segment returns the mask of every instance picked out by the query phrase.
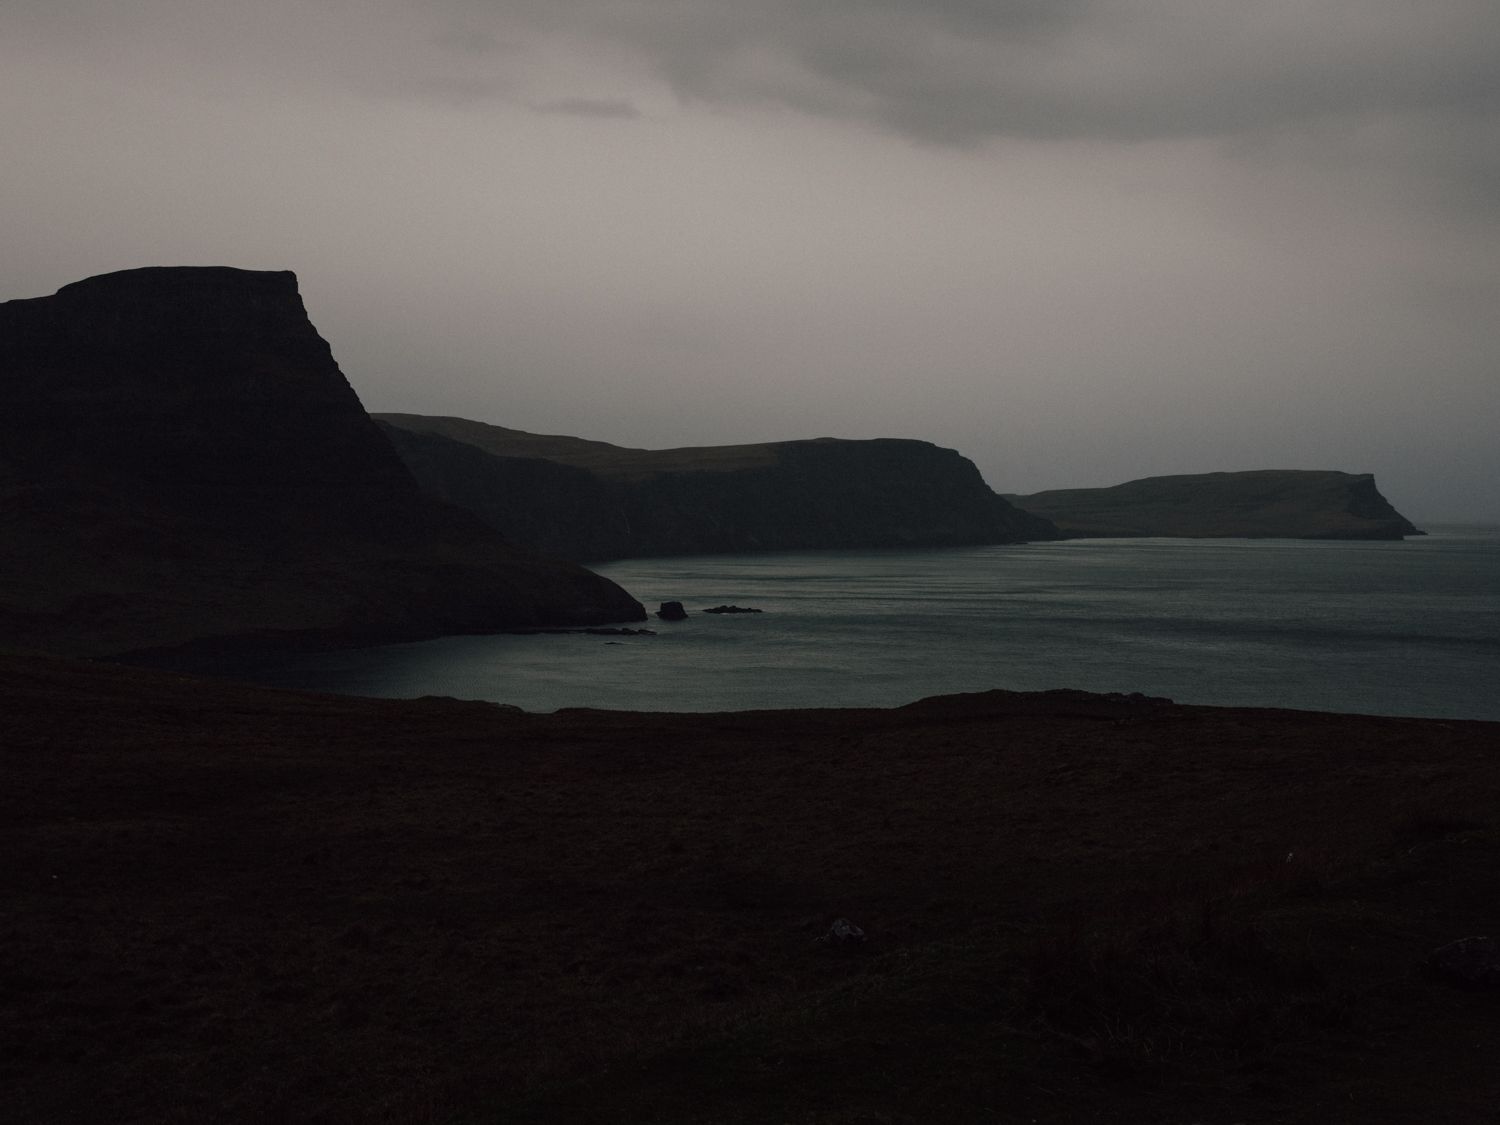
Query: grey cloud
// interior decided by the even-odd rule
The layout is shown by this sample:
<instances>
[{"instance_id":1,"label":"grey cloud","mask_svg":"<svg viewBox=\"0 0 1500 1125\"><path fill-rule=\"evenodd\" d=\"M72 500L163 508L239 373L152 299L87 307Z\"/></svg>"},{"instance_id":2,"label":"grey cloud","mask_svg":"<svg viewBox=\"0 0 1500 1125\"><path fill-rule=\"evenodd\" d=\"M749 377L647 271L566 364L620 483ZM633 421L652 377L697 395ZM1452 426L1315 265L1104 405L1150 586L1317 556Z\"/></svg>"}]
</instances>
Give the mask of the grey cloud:
<instances>
[{"instance_id":1,"label":"grey cloud","mask_svg":"<svg viewBox=\"0 0 1500 1125\"><path fill-rule=\"evenodd\" d=\"M473 55L492 55L502 50L506 46L495 34L466 27L449 28L431 38L433 45L443 49Z\"/></svg>"},{"instance_id":2,"label":"grey cloud","mask_svg":"<svg viewBox=\"0 0 1500 1125\"><path fill-rule=\"evenodd\" d=\"M1492 0L1363 0L1340 4L1285 0L1234 4L1184 0L562 0L358 0L300 5L270 0L225 15L200 0L139 0L125 5L98 0L16 0L0 9L0 35L119 43L132 33L216 60L235 52L279 59L297 53L311 70L358 75L357 86L410 92L507 86L542 42L602 48L612 59L633 58L683 99L719 105L764 104L873 123L933 143L967 144L997 136L1118 140L1245 135L1332 122L1346 131L1373 120L1404 119L1432 123L1439 140L1459 123L1500 119L1500 6ZM564 106L576 100L555 95L549 105Z\"/></svg>"},{"instance_id":3,"label":"grey cloud","mask_svg":"<svg viewBox=\"0 0 1500 1125\"><path fill-rule=\"evenodd\" d=\"M537 112L595 118L635 119L641 115L639 111L629 100L600 100L580 98L569 98L539 104L533 107Z\"/></svg>"},{"instance_id":4,"label":"grey cloud","mask_svg":"<svg viewBox=\"0 0 1500 1125\"><path fill-rule=\"evenodd\" d=\"M606 0L556 0L551 4L508 3L489 6L490 17L625 46L638 54L683 97L719 103L780 103L811 111L862 117L928 140L961 142L996 135L1137 139L1238 133L1330 116L1472 113L1494 114L1500 107L1500 8L1490 0L1368 0L1361 4L1205 4L1198 0L1075 0L986 3L970 0L640 0L625 6ZM470 0L454 0L468 14L483 11Z\"/></svg>"}]
</instances>

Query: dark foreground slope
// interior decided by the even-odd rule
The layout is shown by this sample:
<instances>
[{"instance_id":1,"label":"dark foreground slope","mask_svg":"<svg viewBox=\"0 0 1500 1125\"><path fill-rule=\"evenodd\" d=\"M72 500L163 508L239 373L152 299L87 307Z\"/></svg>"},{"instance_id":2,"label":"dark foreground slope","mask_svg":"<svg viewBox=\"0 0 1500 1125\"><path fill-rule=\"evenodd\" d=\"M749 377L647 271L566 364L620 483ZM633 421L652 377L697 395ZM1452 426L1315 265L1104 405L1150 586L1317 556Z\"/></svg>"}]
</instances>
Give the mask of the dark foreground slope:
<instances>
[{"instance_id":1,"label":"dark foreground slope","mask_svg":"<svg viewBox=\"0 0 1500 1125\"><path fill-rule=\"evenodd\" d=\"M486 1098L475 1122L747 1123L1314 1122L1326 1125L1492 1122L1500 1091L1500 990L1467 992L1422 975L1428 952L1452 939L1499 932L1500 724L1159 705L1074 692L956 696L896 709L687 715L569 711L533 716L455 700L366 700L246 687L94 663L0 659L0 1100L9 1121L438 1123ZM842 951L814 941L841 917L866 930L867 942Z\"/></svg>"},{"instance_id":2,"label":"dark foreground slope","mask_svg":"<svg viewBox=\"0 0 1500 1125\"><path fill-rule=\"evenodd\" d=\"M152 268L100 276L65 287L54 296L0 304L0 646L91 656L201 642L348 644L492 630L513 626L640 619L644 610L621 589L596 575L510 544L475 518L422 492L362 407L305 313L293 275L214 268Z\"/></svg>"},{"instance_id":3,"label":"dark foreground slope","mask_svg":"<svg viewBox=\"0 0 1500 1125\"><path fill-rule=\"evenodd\" d=\"M508 536L538 550L577 560L801 549L974 545L1057 538L1050 523L1018 510L990 490L973 464L954 451L913 440L846 441L823 439L755 445L654 450L629 449L575 438L532 434L457 418L385 414L375 416L423 487L474 512Z\"/></svg>"},{"instance_id":4,"label":"dark foreground slope","mask_svg":"<svg viewBox=\"0 0 1500 1125\"><path fill-rule=\"evenodd\" d=\"M1109 488L1058 490L1006 497L1017 505L1054 522L1067 538L1167 536L1190 537L1354 539L1394 539L1423 534L1397 512L1377 490L1372 475L1324 471L1268 470L1145 478Z\"/></svg>"}]
</instances>

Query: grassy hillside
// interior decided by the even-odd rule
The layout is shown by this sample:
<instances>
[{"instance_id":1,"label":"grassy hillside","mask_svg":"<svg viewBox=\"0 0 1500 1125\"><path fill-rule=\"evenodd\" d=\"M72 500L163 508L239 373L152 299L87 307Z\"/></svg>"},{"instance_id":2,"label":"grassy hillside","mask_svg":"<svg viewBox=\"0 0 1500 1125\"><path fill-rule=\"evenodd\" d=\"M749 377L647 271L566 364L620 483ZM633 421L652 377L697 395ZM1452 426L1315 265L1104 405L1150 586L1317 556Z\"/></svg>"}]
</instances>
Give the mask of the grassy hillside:
<instances>
[{"instance_id":1,"label":"grassy hillside","mask_svg":"<svg viewBox=\"0 0 1500 1125\"><path fill-rule=\"evenodd\" d=\"M540 435L455 417L386 413L372 416L402 429L435 434L468 444L500 457L540 458L583 469L607 480L636 481L663 474L691 472L727 473L754 468L768 468L779 464L778 444L761 444L652 450L638 449L561 435Z\"/></svg>"},{"instance_id":2,"label":"grassy hillside","mask_svg":"<svg viewBox=\"0 0 1500 1125\"><path fill-rule=\"evenodd\" d=\"M429 492L466 508L518 543L577 561L633 557L812 549L968 545L1058 538L1053 525L1014 507L991 491L974 465L960 454L925 442L899 439L790 441L773 444L648 451L628 449L571 438L534 435L461 419L388 414L375 416L406 465Z\"/></svg>"},{"instance_id":3,"label":"grassy hillside","mask_svg":"<svg viewBox=\"0 0 1500 1125\"><path fill-rule=\"evenodd\" d=\"M1422 973L1428 952L1451 939L1500 930L1491 882L1500 851L1500 728L1496 724L1173 706L1072 692L957 696L890 710L681 715L566 711L540 716L454 700L379 701L253 688L98 664L0 659L1 791L0 1085L12 1116L24 1121L747 1122L1475 1122L1491 1120L1500 1091L1498 995L1453 988ZM842 950L814 940L850 918L869 940Z\"/></svg>"}]
</instances>

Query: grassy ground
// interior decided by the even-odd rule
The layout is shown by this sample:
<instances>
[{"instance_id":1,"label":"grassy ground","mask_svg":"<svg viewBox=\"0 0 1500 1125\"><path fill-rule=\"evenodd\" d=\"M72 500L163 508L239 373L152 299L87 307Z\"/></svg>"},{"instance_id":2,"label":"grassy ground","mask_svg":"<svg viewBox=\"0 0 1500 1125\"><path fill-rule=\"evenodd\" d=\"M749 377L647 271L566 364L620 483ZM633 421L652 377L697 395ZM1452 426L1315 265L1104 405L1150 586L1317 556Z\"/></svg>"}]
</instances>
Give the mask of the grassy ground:
<instances>
[{"instance_id":1,"label":"grassy ground","mask_svg":"<svg viewBox=\"0 0 1500 1125\"><path fill-rule=\"evenodd\" d=\"M716 1034L700 1034L600 1075L494 1099L463 1121L770 1122L1369 1121L1495 1121L1496 1004L1491 996L1455 993L1422 978L1409 956L1422 938L1397 904L1359 902L1320 886L1185 903L1157 915L1041 930L995 929L870 961L863 976L815 1000ZM1476 877L1494 870L1493 841L1472 836L1457 842Z\"/></svg>"},{"instance_id":2,"label":"grassy ground","mask_svg":"<svg viewBox=\"0 0 1500 1125\"><path fill-rule=\"evenodd\" d=\"M259 689L102 665L0 658L0 1104L25 1121L753 1122L1192 1121L1495 1121L1500 1104L1500 1003L1424 977L1423 958L1446 940L1500 929L1495 877L1500 821L1500 729L1494 724L1148 705L1074 693L950 697L896 710L659 715L574 711L539 717L454 700L374 701ZM840 916L869 934L855 950L814 942Z\"/></svg>"}]
</instances>

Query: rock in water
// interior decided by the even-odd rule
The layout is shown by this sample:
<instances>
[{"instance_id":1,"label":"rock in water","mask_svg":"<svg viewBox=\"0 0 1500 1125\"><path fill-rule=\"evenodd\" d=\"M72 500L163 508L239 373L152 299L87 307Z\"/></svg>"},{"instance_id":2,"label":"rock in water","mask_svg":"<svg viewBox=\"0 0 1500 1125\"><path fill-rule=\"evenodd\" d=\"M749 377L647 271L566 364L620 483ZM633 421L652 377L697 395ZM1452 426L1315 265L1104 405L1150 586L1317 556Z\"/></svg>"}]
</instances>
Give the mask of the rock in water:
<instances>
[{"instance_id":1,"label":"rock in water","mask_svg":"<svg viewBox=\"0 0 1500 1125\"><path fill-rule=\"evenodd\" d=\"M678 601L662 602L656 616L665 621L679 621L688 619L682 602Z\"/></svg>"},{"instance_id":2,"label":"rock in water","mask_svg":"<svg viewBox=\"0 0 1500 1125\"><path fill-rule=\"evenodd\" d=\"M512 544L469 513L425 494L368 416L304 311L294 274L217 268L140 268L67 285L54 296L0 303L0 504L8 517L0 533L0 647L75 656L103 656L192 645L345 646L537 625L591 625L646 618L641 605L606 578Z\"/></svg>"}]
</instances>

